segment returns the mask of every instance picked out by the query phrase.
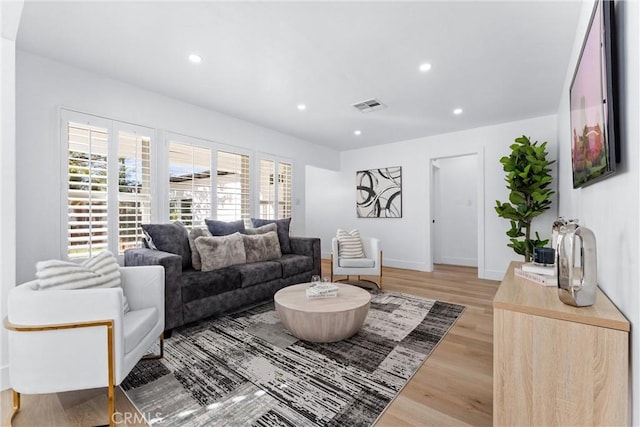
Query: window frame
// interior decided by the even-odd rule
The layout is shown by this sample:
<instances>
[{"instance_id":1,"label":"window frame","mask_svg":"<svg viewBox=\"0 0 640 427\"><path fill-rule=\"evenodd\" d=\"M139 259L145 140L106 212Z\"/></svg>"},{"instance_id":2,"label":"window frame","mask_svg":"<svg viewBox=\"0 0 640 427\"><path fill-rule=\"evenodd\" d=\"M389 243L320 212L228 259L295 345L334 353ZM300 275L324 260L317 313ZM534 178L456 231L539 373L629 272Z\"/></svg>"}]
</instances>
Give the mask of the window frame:
<instances>
[{"instance_id":1,"label":"window frame","mask_svg":"<svg viewBox=\"0 0 640 427\"><path fill-rule=\"evenodd\" d=\"M279 207L279 188L280 184L277 178L280 164L285 163L291 167L291 218L294 214L295 200L295 164L292 159L265 153L256 153L254 179L256 191L255 190L254 203L255 205L253 218L259 218L260 212L260 191L261 179L260 166L262 160L273 162L274 166L274 216L273 220L284 219L278 217Z\"/></svg>"}]
</instances>

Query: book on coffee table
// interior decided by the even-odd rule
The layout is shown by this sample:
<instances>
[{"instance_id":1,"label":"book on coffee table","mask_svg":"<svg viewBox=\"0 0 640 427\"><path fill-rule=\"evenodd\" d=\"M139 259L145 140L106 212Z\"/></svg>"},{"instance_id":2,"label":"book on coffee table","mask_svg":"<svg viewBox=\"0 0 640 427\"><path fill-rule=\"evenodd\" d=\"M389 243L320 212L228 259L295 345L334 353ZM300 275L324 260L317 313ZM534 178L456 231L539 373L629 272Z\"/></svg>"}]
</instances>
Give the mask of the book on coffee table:
<instances>
[{"instance_id":1,"label":"book on coffee table","mask_svg":"<svg viewBox=\"0 0 640 427\"><path fill-rule=\"evenodd\" d=\"M306 289L306 294L308 299L317 298L325 298L336 297L338 293L338 286L331 284L319 284Z\"/></svg>"}]
</instances>

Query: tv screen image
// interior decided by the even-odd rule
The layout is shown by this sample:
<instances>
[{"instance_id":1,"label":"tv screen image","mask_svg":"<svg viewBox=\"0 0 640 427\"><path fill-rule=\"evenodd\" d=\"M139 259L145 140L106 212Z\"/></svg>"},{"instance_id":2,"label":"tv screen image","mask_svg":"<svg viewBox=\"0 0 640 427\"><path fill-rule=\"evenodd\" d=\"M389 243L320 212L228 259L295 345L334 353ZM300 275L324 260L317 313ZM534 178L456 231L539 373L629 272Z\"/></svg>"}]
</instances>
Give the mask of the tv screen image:
<instances>
[{"instance_id":1,"label":"tv screen image","mask_svg":"<svg viewBox=\"0 0 640 427\"><path fill-rule=\"evenodd\" d=\"M579 188L609 176L615 172L618 157L616 148L615 97L614 54L613 1L598 0L595 5L576 68L570 89L571 127L573 186Z\"/></svg>"}]
</instances>

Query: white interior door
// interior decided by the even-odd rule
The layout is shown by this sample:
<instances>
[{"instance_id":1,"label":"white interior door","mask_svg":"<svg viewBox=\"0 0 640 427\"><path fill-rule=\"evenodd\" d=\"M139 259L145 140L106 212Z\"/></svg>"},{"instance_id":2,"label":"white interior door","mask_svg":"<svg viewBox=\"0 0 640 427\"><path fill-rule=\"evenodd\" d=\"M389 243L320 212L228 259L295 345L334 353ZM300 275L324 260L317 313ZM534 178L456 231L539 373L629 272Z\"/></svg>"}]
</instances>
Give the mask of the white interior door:
<instances>
[{"instance_id":1,"label":"white interior door","mask_svg":"<svg viewBox=\"0 0 640 427\"><path fill-rule=\"evenodd\" d=\"M478 213L477 199L478 187L477 154L436 159L433 164L434 216L433 230L434 234L434 263L469 266L478 266Z\"/></svg>"}]
</instances>

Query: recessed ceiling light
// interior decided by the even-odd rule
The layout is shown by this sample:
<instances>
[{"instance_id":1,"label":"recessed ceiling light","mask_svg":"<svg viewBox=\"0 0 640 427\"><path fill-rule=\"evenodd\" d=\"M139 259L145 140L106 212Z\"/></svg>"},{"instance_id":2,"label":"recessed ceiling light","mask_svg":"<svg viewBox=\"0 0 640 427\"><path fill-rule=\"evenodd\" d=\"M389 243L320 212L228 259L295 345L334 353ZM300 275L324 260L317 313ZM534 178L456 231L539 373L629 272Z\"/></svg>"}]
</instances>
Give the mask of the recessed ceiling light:
<instances>
[{"instance_id":1,"label":"recessed ceiling light","mask_svg":"<svg viewBox=\"0 0 640 427\"><path fill-rule=\"evenodd\" d=\"M298 110L302 111L306 110L306 105L304 104L298 104L297 106Z\"/></svg>"},{"instance_id":2,"label":"recessed ceiling light","mask_svg":"<svg viewBox=\"0 0 640 427\"><path fill-rule=\"evenodd\" d=\"M198 63L202 62L202 57L196 54L190 54L188 58L193 63Z\"/></svg>"},{"instance_id":3,"label":"recessed ceiling light","mask_svg":"<svg viewBox=\"0 0 640 427\"><path fill-rule=\"evenodd\" d=\"M355 130L354 133L354 135L358 136L362 134L361 130Z\"/></svg>"},{"instance_id":4,"label":"recessed ceiling light","mask_svg":"<svg viewBox=\"0 0 640 427\"><path fill-rule=\"evenodd\" d=\"M422 72L426 72L430 70L431 68L431 64L429 63L424 63L419 66L419 70Z\"/></svg>"},{"instance_id":5,"label":"recessed ceiling light","mask_svg":"<svg viewBox=\"0 0 640 427\"><path fill-rule=\"evenodd\" d=\"M462 114L463 110L461 108L457 108L453 110L453 112L455 115L459 115Z\"/></svg>"}]
</instances>

